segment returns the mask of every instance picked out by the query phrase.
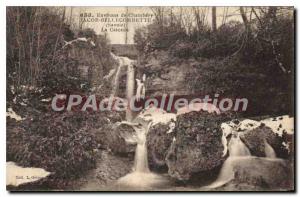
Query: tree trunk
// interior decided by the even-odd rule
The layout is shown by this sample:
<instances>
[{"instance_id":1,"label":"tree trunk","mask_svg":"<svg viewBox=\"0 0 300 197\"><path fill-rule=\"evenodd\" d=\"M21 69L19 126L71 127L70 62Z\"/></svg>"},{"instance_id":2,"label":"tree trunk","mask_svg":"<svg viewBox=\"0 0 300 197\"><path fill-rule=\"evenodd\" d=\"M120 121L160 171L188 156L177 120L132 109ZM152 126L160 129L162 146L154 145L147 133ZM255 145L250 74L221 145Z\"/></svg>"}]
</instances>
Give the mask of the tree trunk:
<instances>
[{"instance_id":1,"label":"tree trunk","mask_svg":"<svg viewBox=\"0 0 300 197\"><path fill-rule=\"evenodd\" d=\"M246 29L248 29L248 20L245 12L242 6L240 8L240 13L244 23Z\"/></svg>"},{"instance_id":2,"label":"tree trunk","mask_svg":"<svg viewBox=\"0 0 300 197\"><path fill-rule=\"evenodd\" d=\"M70 9L70 12L69 21L71 27L72 22L73 8L72 6Z\"/></svg>"},{"instance_id":3,"label":"tree trunk","mask_svg":"<svg viewBox=\"0 0 300 197\"><path fill-rule=\"evenodd\" d=\"M54 47L53 54L52 62L51 64L51 68L54 64L54 61L56 53L58 43L61 36L62 28L64 22L65 16L65 9L64 7L63 12L62 19L60 24L58 33Z\"/></svg>"},{"instance_id":4,"label":"tree trunk","mask_svg":"<svg viewBox=\"0 0 300 197\"><path fill-rule=\"evenodd\" d=\"M212 8L212 29L214 33L217 29L216 18L216 8L214 5Z\"/></svg>"},{"instance_id":5,"label":"tree trunk","mask_svg":"<svg viewBox=\"0 0 300 197\"><path fill-rule=\"evenodd\" d=\"M125 21L126 19L125 23L126 27L124 28L128 28L128 16L129 10L128 12L128 7L126 7L126 14ZM125 44L128 44L128 31L125 31Z\"/></svg>"}]
</instances>

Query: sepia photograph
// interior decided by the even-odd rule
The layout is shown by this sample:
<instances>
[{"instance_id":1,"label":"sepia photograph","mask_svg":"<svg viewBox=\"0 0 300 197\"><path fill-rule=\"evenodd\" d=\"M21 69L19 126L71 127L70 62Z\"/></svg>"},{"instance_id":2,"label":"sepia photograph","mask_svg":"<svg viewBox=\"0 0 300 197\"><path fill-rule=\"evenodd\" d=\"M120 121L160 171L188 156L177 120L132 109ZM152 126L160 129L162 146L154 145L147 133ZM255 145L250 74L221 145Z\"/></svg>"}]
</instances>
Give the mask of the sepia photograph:
<instances>
[{"instance_id":1,"label":"sepia photograph","mask_svg":"<svg viewBox=\"0 0 300 197\"><path fill-rule=\"evenodd\" d=\"M6 6L6 190L18 192L29 191L98 191L119 192L123 191L208 192L295 192L296 167L295 142L295 88L296 84L295 63L295 8L290 6L237 6L233 7L209 6L119 6L115 7L87 6Z\"/></svg>"}]
</instances>

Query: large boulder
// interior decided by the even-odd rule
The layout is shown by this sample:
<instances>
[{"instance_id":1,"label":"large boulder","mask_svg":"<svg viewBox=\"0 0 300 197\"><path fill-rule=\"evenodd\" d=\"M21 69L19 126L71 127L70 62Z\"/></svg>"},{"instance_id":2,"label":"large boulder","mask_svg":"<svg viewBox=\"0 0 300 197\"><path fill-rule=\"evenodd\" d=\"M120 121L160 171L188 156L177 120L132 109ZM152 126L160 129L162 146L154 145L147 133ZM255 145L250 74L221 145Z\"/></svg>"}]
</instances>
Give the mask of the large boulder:
<instances>
[{"instance_id":1,"label":"large boulder","mask_svg":"<svg viewBox=\"0 0 300 197\"><path fill-rule=\"evenodd\" d=\"M120 114L116 112L105 112L107 113L102 112L102 114L98 115L97 119L93 119L93 124L95 125L91 128L90 133L94 134L96 140L98 144L98 148L111 151L116 154L127 156L125 155L134 153L135 148L135 144L128 144L125 140L124 136L133 135L131 134L135 133L134 129L130 126L125 124L117 124L121 122L122 118L121 114Z\"/></svg>"},{"instance_id":2,"label":"large boulder","mask_svg":"<svg viewBox=\"0 0 300 197\"><path fill-rule=\"evenodd\" d=\"M100 147L99 148L103 149L108 150L116 154L125 156L129 154L133 154L135 150L135 144L131 144L126 142L124 136L133 135L135 131L134 130L131 126L123 124L117 126L115 122L114 124L103 125L103 127L101 128L91 130L93 131L91 132L96 134L97 143L98 142Z\"/></svg>"},{"instance_id":3,"label":"large boulder","mask_svg":"<svg viewBox=\"0 0 300 197\"><path fill-rule=\"evenodd\" d=\"M175 136L174 132L169 132L170 130L170 126L165 124L160 123L151 127L147 135L147 140L148 158L149 164L152 170L158 170L164 168L162 167L166 167L166 163L165 159L172 142L172 140Z\"/></svg>"},{"instance_id":4,"label":"large boulder","mask_svg":"<svg viewBox=\"0 0 300 197\"><path fill-rule=\"evenodd\" d=\"M273 148L275 152L277 157L283 158L287 158L288 154L287 150L283 145L283 138L278 136L278 134L274 133L271 128L263 125L251 130L249 130L244 132L240 132L240 137L245 144L249 149L251 153L251 155L262 157L266 157L265 151L266 145L265 141L266 142Z\"/></svg>"},{"instance_id":5,"label":"large boulder","mask_svg":"<svg viewBox=\"0 0 300 197\"><path fill-rule=\"evenodd\" d=\"M221 122L225 122L225 117L221 115L217 115L216 113L210 113L203 111L198 112L194 111L194 112L187 113L177 116L176 126L174 130L175 136L167 155L166 160L169 169L168 171L169 175L174 178L180 180L188 180L193 174L214 169L221 166L225 158L222 157L223 151L223 147L221 139L222 137L222 131L220 127Z\"/></svg>"},{"instance_id":6,"label":"large boulder","mask_svg":"<svg viewBox=\"0 0 300 197\"><path fill-rule=\"evenodd\" d=\"M174 134L173 129L175 125L176 118L176 114L172 113L168 113L162 109L158 108L152 106L143 110L135 119L134 122L141 124L144 128L148 130L147 135L147 141L148 159L151 170L160 170L167 166L166 165L165 159L169 148L171 144Z\"/></svg>"}]
</instances>

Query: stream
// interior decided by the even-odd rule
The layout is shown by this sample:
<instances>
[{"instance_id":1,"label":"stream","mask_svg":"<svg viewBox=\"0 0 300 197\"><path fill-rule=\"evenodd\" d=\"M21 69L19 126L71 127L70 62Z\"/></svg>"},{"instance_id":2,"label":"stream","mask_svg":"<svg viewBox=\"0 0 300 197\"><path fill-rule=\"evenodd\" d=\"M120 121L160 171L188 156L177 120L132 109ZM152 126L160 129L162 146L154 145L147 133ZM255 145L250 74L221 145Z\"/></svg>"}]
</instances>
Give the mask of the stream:
<instances>
[{"instance_id":1,"label":"stream","mask_svg":"<svg viewBox=\"0 0 300 197\"><path fill-rule=\"evenodd\" d=\"M143 111L137 116L141 119L148 122L148 126L139 122L135 122L136 118L132 120L131 114L129 120L122 122L133 127L135 131L134 138L126 140L136 143L134 162L132 167L127 174L125 174L116 179L104 184L92 183L93 179L87 181L90 182L81 189L84 190L104 190L109 191L113 190L122 191L140 191L138 190L147 191L163 190L170 191L180 191L184 190L189 191L205 191L216 190L229 182L235 178L235 168L238 167L243 168L243 166L239 166L239 161L248 160L252 162L257 160L258 157L251 156L251 154L249 150L240 138L238 133L235 133L231 138L228 144L228 149L229 157L225 160L219 173L218 178L207 186L196 186L180 185L170 178L167 173L163 174L159 174L152 172L149 168L148 161L146 137L151 125L163 122L167 122L172 119L176 120L176 114L166 113L158 110L153 113L143 114ZM120 64L115 75L119 75L120 67L127 66L130 72L133 72L133 61L128 58L117 56L113 54L113 58L117 60ZM276 158L276 154L272 147L268 143L267 141L264 141L265 145L265 154L267 158L258 158L261 160L273 160L276 162L280 160ZM127 89L131 89L127 93L127 97L132 96L134 87L134 75L131 73L129 79L131 80L127 82ZM116 79L114 83L119 82ZM118 87L117 83L114 87Z\"/></svg>"},{"instance_id":2,"label":"stream","mask_svg":"<svg viewBox=\"0 0 300 197\"><path fill-rule=\"evenodd\" d=\"M148 160L146 140L146 136L149 128L147 129L142 127L141 129L136 129L137 143L135 154L135 157L134 164L132 172L123 177L122 177L117 181L117 185L118 189L119 189L148 190L162 187L166 185L167 185L168 181L166 178L160 175L151 172L148 165Z\"/></svg>"}]
</instances>

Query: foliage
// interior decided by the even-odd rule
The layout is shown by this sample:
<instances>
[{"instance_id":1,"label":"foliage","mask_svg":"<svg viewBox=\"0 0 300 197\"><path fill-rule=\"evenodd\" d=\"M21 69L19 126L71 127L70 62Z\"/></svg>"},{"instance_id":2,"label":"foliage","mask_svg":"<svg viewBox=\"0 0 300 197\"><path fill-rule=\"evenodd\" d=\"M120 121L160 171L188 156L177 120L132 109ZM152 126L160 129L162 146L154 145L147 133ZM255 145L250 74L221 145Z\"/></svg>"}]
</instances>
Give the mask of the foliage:
<instances>
[{"instance_id":1,"label":"foliage","mask_svg":"<svg viewBox=\"0 0 300 197\"><path fill-rule=\"evenodd\" d=\"M97 36L94 30L90 28L85 28L87 29L81 29L79 30L77 35L79 36L77 37L82 37L96 39Z\"/></svg>"},{"instance_id":2,"label":"foliage","mask_svg":"<svg viewBox=\"0 0 300 197\"><path fill-rule=\"evenodd\" d=\"M292 110L292 104L291 100L293 92L284 88L284 84L280 84L274 85L278 79L271 79L264 67L253 64L240 63L242 62L236 57L234 58L224 59L220 58L216 59L205 59L200 62L197 67L197 70L193 76L193 80L186 80L189 85L197 92L213 95L217 93L223 97L234 98L247 98L249 102L248 105L247 110L243 115L253 116L271 114L276 115L289 114Z\"/></svg>"},{"instance_id":3,"label":"foliage","mask_svg":"<svg viewBox=\"0 0 300 197\"><path fill-rule=\"evenodd\" d=\"M11 126L8 127L7 138L7 159L9 160L16 161L19 165L31 167L40 167L52 173L51 177L47 183L50 187L57 188L61 188L65 187L69 180L76 178L81 174L87 170L95 167L96 157L94 149L97 148L97 144L93 135L89 133L90 126L84 125L86 120L96 115L86 113L82 114L69 112L62 114L47 113L25 121L19 125Z\"/></svg>"},{"instance_id":4,"label":"foliage","mask_svg":"<svg viewBox=\"0 0 300 197\"><path fill-rule=\"evenodd\" d=\"M108 73L114 64L113 60L110 56L110 49L109 42L106 37L97 34L91 29L82 29L76 32L70 29L70 25L65 22L65 10L60 8L38 7L8 7L7 12L7 76L9 84L14 86L17 93L22 85L40 87L48 86L53 84L49 84L50 78L56 78L55 83L56 87L49 87L54 88L61 86L64 87L65 79L69 78L77 79L85 84L86 89L91 87L89 85L99 86L104 81L98 80L103 77L104 73ZM88 42L81 41L73 42L77 37L84 37L88 39ZM82 69L89 69L87 74ZM70 40L73 44L66 45ZM42 21L48 21L46 24ZM75 85L72 89L76 88Z\"/></svg>"},{"instance_id":5,"label":"foliage","mask_svg":"<svg viewBox=\"0 0 300 197\"><path fill-rule=\"evenodd\" d=\"M7 14L7 107L11 108L19 115L27 119L19 122L7 117L7 160L15 161L19 165L31 167L41 167L53 174L42 184L48 188L60 189L66 187L72 179L78 178L84 172L95 167L97 157L96 151L100 142L90 130L100 127L107 115L88 112L53 112L50 105L51 100L55 94L63 93L70 94L82 94L93 91L92 87L99 87L103 82L102 77L116 64L110 56L110 44L106 37L97 34L91 29L71 30L70 25L65 22L65 10L60 8L40 7L7 7ZM76 39L85 37L87 41Z\"/></svg>"},{"instance_id":6,"label":"foliage","mask_svg":"<svg viewBox=\"0 0 300 197\"><path fill-rule=\"evenodd\" d=\"M198 24L190 25L181 22L173 24L169 21L177 17L177 21L185 20L182 14L175 16L171 13L166 11L162 14L162 10L157 8L160 17L157 17L155 21L146 28L137 30L135 35L137 47L144 52L145 59L153 54L152 51L169 51L169 58L162 61L171 62L173 59L179 62L184 59L194 59L198 61L197 70L195 74L194 80L186 80L190 85L191 89L196 89L198 92L211 94L218 93L224 96L235 97L245 97L249 99L251 110L247 111L248 115L271 114L293 113L293 94L294 56L294 23L291 10L283 8L265 8L266 11L262 12L254 19L242 22L232 21L222 24L215 30L210 29L201 18L198 11L192 9L188 16L194 16L195 21L200 21ZM252 12L256 10L262 10L256 7Z\"/></svg>"},{"instance_id":7,"label":"foliage","mask_svg":"<svg viewBox=\"0 0 300 197\"><path fill-rule=\"evenodd\" d=\"M141 52L150 52L156 49L167 49L172 45L174 41L179 40L186 37L186 35L183 29L179 26L173 25L175 26L166 26L162 27L154 23L155 24L151 24L145 29L140 29L136 30L136 33L134 37L134 40L137 45L137 49L141 50Z\"/></svg>"}]
</instances>

